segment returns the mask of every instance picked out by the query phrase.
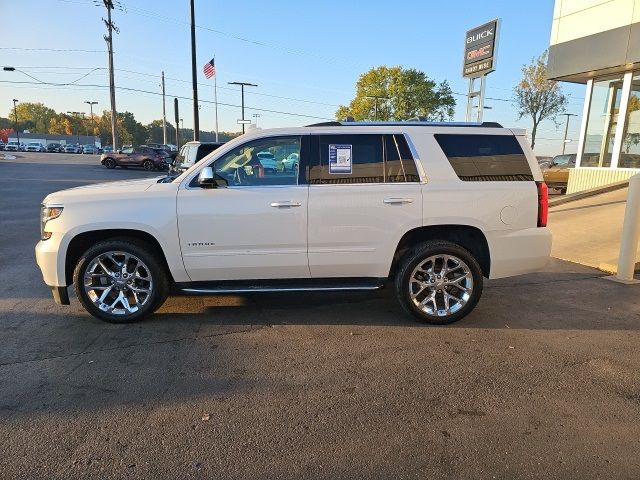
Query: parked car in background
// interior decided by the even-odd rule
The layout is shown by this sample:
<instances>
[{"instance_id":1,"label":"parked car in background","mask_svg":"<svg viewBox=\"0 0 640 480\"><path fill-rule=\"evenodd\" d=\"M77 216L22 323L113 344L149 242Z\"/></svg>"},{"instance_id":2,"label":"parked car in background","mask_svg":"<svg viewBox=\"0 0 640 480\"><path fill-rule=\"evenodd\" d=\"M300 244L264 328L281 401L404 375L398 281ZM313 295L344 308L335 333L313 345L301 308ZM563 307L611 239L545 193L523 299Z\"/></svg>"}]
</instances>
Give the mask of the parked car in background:
<instances>
[{"instance_id":1,"label":"parked car in background","mask_svg":"<svg viewBox=\"0 0 640 480\"><path fill-rule=\"evenodd\" d=\"M113 148L112 145L107 145L102 148L103 152L101 153L111 153L113 152Z\"/></svg>"},{"instance_id":2,"label":"parked car in background","mask_svg":"<svg viewBox=\"0 0 640 480\"><path fill-rule=\"evenodd\" d=\"M64 147L64 152L67 153L72 153L77 154L82 153L80 145L76 144L69 144Z\"/></svg>"},{"instance_id":3,"label":"parked car in background","mask_svg":"<svg viewBox=\"0 0 640 480\"><path fill-rule=\"evenodd\" d=\"M5 146L5 151L13 151L18 152L16 151L21 151L20 144L16 141L9 141Z\"/></svg>"},{"instance_id":4,"label":"parked car in background","mask_svg":"<svg viewBox=\"0 0 640 480\"><path fill-rule=\"evenodd\" d=\"M97 152L97 148L92 144L87 144L83 146L82 147L82 153L85 154L96 154Z\"/></svg>"},{"instance_id":5,"label":"parked car in background","mask_svg":"<svg viewBox=\"0 0 640 480\"><path fill-rule=\"evenodd\" d=\"M175 158L172 170L179 172L185 171L225 143L223 142L208 142L190 141L183 145Z\"/></svg>"},{"instance_id":6,"label":"parked car in background","mask_svg":"<svg viewBox=\"0 0 640 480\"><path fill-rule=\"evenodd\" d=\"M552 161L553 157L549 156L537 156L536 158L539 165L541 169L548 167Z\"/></svg>"},{"instance_id":7,"label":"parked car in background","mask_svg":"<svg viewBox=\"0 0 640 480\"><path fill-rule=\"evenodd\" d=\"M299 163L299 153L290 153L286 158L282 160L282 165L283 171L290 171L292 172L297 170Z\"/></svg>"},{"instance_id":8,"label":"parked car in background","mask_svg":"<svg viewBox=\"0 0 640 480\"><path fill-rule=\"evenodd\" d=\"M112 169L118 166L123 168L134 167L142 167L146 170L151 171L156 170L164 170L168 168L170 159L168 153L161 149L155 149L145 146L132 147L131 146L121 149L118 153L103 153L101 157L101 162L107 169Z\"/></svg>"},{"instance_id":9,"label":"parked car in background","mask_svg":"<svg viewBox=\"0 0 640 480\"><path fill-rule=\"evenodd\" d=\"M545 182L549 188L559 189L562 194L566 193L570 169L575 168L577 154L565 154L563 155L559 155L554 157L546 168L543 168L543 177Z\"/></svg>"},{"instance_id":10,"label":"parked car in background","mask_svg":"<svg viewBox=\"0 0 640 480\"><path fill-rule=\"evenodd\" d=\"M0 140L0 151L3 151L5 147L5 143L4 142Z\"/></svg>"},{"instance_id":11,"label":"parked car in background","mask_svg":"<svg viewBox=\"0 0 640 480\"><path fill-rule=\"evenodd\" d=\"M45 152L45 147L39 142L29 142L26 146L25 151L32 152Z\"/></svg>"},{"instance_id":12,"label":"parked car in background","mask_svg":"<svg viewBox=\"0 0 640 480\"><path fill-rule=\"evenodd\" d=\"M171 160L170 164L173 164L177 155L177 150L171 150L170 145L164 144L153 143L149 143L145 145L143 145L158 150L162 150L166 152L170 156Z\"/></svg>"},{"instance_id":13,"label":"parked car in background","mask_svg":"<svg viewBox=\"0 0 640 480\"><path fill-rule=\"evenodd\" d=\"M46 147L46 151L50 153L58 153L63 152L64 148L60 143L49 143Z\"/></svg>"}]
</instances>

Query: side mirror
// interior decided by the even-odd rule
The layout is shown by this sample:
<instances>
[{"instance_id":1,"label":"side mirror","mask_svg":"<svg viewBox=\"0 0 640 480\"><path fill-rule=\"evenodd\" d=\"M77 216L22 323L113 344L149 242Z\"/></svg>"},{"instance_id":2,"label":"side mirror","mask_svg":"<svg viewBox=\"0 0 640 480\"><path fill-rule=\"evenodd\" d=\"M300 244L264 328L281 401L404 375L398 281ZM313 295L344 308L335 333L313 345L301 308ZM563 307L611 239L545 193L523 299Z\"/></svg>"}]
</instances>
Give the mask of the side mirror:
<instances>
[{"instance_id":1,"label":"side mirror","mask_svg":"<svg viewBox=\"0 0 640 480\"><path fill-rule=\"evenodd\" d=\"M198 183L201 188L217 188L217 183L215 179L212 167L204 167L201 171L198 177Z\"/></svg>"}]
</instances>

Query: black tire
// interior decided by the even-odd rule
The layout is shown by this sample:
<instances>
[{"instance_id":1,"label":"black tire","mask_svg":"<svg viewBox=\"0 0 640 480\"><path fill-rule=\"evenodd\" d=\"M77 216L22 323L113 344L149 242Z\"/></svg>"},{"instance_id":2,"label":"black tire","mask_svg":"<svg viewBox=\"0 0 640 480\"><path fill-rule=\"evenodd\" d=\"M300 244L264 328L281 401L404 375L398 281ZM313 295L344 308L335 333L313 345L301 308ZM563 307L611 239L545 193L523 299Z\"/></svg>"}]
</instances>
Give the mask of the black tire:
<instances>
[{"instance_id":1,"label":"black tire","mask_svg":"<svg viewBox=\"0 0 640 480\"><path fill-rule=\"evenodd\" d=\"M565 195L567 191L567 190L566 186L565 188L560 188L560 193L561 195Z\"/></svg>"},{"instance_id":2,"label":"black tire","mask_svg":"<svg viewBox=\"0 0 640 480\"><path fill-rule=\"evenodd\" d=\"M103 165L108 169L113 169L116 167L116 163L114 159L110 158L106 158L103 162Z\"/></svg>"},{"instance_id":3,"label":"black tire","mask_svg":"<svg viewBox=\"0 0 640 480\"><path fill-rule=\"evenodd\" d=\"M143 318L152 314L163 304L168 295L170 287L169 275L162 263L153 253L154 249L151 245L139 240L128 238L116 238L98 243L82 254L75 267L73 277L73 282L76 295L87 312L99 319L112 323L130 323ZM84 287L84 280L86 272L96 258L107 252L115 252L133 255L143 262L146 274L150 276L151 282L151 292L142 305L137 306L137 311L130 313L110 313L99 308L89 296ZM117 285L111 295L118 291ZM122 292L127 288L123 284ZM109 301L114 297L110 296Z\"/></svg>"},{"instance_id":4,"label":"black tire","mask_svg":"<svg viewBox=\"0 0 640 480\"><path fill-rule=\"evenodd\" d=\"M143 168L148 171L152 171L155 170L155 166L152 160L145 160L143 163Z\"/></svg>"},{"instance_id":5,"label":"black tire","mask_svg":"<svg viewBox=\"0 0 640 480\"><path fill-rule=\"evenodd\" d=\"M470 252L458 245L447 241L429 241L418 245L406 253L401 260L400 266L395 278L396 295L404 310L422 322L437 325L448 324L460 320L474 309L480 298L483 287L483 278L482 271L477 261ZM471 292L466 302L456 311L442 316L431 314L417 306L412 298L410 279L415 269L430 258L439 255L447 255L455 257L465 263L473 280ZM436 284L427 287L429 292L451 292L455 295L459 295L463 292L450 285L441 286L442 290L438 290ZM442 293L437 293L439 302L443 301ZM435 311L437 307L434 301L433 306ZM425 283L433 281L425 279ZM435 282L441 282L434 279Z\"/></svg>"}]
</instances>

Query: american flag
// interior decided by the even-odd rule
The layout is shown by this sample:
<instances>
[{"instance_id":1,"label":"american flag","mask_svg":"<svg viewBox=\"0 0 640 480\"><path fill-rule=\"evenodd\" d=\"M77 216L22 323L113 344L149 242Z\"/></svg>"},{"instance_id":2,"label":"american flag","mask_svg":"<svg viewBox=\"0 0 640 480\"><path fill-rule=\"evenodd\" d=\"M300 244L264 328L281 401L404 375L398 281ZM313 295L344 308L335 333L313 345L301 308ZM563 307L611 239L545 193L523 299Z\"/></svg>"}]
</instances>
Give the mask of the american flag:
<instances>
[{"instance_id":1,"label":"american flag","mask_svg":"<svg viewBox=\"0 0 640 480\"><path fill-rule=\"evenodd\" d=\"M203 67L204 76L208 79L215 75L215 61L216 60L212 59Z\"/></svg>"}]
</instances>

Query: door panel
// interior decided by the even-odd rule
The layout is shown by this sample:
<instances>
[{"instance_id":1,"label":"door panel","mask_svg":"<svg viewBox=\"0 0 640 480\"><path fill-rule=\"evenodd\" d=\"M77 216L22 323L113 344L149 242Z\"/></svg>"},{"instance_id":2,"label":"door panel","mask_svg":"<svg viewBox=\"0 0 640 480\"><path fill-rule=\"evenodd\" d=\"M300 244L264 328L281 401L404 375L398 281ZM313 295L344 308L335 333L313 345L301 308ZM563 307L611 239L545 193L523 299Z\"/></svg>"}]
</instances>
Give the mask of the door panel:
<instances>
[{"instance_id":1,"label":"door panel","mask_svg":"<svg viewBox=\"0 0 640 480\"><path fill-rule=\"evenodd\" d=\"M300 154L301 148L308 141L297 137L270 137L249 141L209 163L218 178L226 183L227 187L208 189L199 188L195 180L179 191L177 209L181 249L186 270L192 281L310 278L307 251L307 213L309 188L296 172L263 172L255 158L258 152L271 152L279 161L293 151Z\"/></svg>"},{"instance_id":2,"label":"door panel","mask_svg":"<svg viewBox=\"0 0 640 480\"><path fill-rule=\"evenodd\" d=\"M186 270L193 281L200 281L281 278L309 278L307 252L307 212L308 186L290 186L286 187L235 187L212 189L196 189L180 190L178 197L178 223L182 253ZM287 203L298 206L272 206L270 205Z\"/></svg>"},{"instance_id":3,"label":"door panel","mask_svg":"<svg viewBox=\"0 0 640 480\"><path fill-rule=\"evenodd\" d=\"M404 232L422 225L422 196L420 184L406 183L391 184L337 185L311 185L309 192L309 266L312 277L373 277L382 278L387 276L395 248Z\"/></svg>"},{"instance_id":4,"label":"door panel","mask_svg":"<svg viewBox=\"0 0 640 480\"><path fill-rule=\"evenodd\" d=\"M313 136L311 141L312 161L310 172L308 248L309 264L312 277L387 277L397 243L405 232L422 224L422 197L420 180L415 165L404 136L396 134L355 134L333 135ZM336 150L342 150L343 162L339 165Z\"/></svg>"}]
</instances>

